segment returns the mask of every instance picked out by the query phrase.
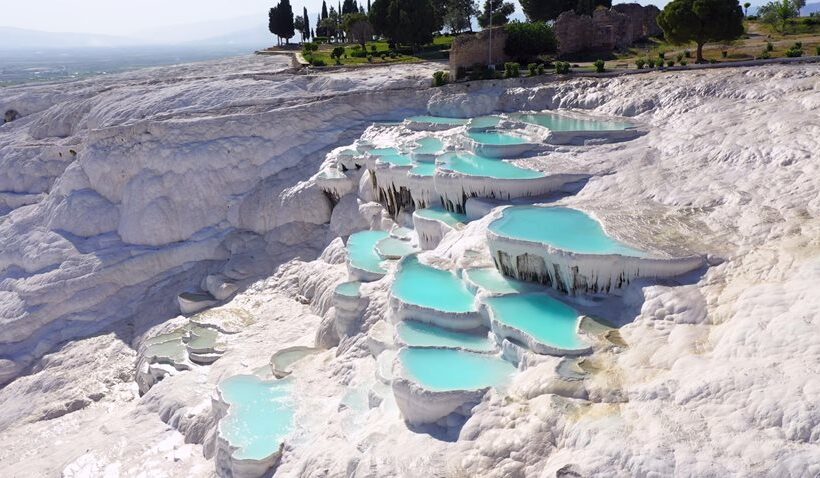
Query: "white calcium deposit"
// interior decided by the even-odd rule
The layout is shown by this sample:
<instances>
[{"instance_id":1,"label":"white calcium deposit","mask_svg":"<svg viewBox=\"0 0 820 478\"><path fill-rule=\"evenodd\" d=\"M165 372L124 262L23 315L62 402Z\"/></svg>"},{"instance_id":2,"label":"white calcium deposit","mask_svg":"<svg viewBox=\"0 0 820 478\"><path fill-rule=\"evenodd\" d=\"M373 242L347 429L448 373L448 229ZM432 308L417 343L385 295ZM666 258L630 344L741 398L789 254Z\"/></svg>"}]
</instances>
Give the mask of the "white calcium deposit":
<instances>
[{"instance_id":1,"label":"white calcium deposit","mask_svg":"<svg viewBox=\"0 0 820 478\"><path fill-rule=\"evenodd\" d=\"M820 67L814 64L662 73L541 84L512 80L429 88L431 74L442 65L426 64L307 74L291 73L286 59L255 57L144 70L65 83L0 88L0 113L13 108L23 116L0 127L0 381L0 469L2 476L214 476L218 438L212 398L217 382L240 373L271 374L271 355L292 346L322 348L287 366L298 396L295 431L286 441L276 476L424 477L683 476L818 476L820 464ZM353 143L374 121L397 122L419 113L469 118L490 113L558 109L634 119L647 133L624 143L551 147L550 152L515 163L542 171L570 171L590 177L573 195L560 196L557 203L593 212L613 235L651 252L706 255L709 267L669 280L636 279L617 297L600 300L573 298L578 309L621 326L611 346L596 345L571 380L558 376L560 358L535 356L506 342L504 351L517 354L520 371L508 389L488 392L466 421L428 428L407 425L388 382L393 351L384 332L395 265L383 279L360 286L362 299L347 310L333 308L333 288L349 279L342 237L368 226L388 230L395 224L375 202L368 172L328 192L321 186L335 178L317 175L330 151ZM178 316L178 294L207 289L221 300L194 318L221 332L223 353L217 361L170 372L141 395L134 376L144 340L183 326L190 318ZM447 232L426 257L431 264L457 268L492 265L484 218Z\"/></svg>"}]
</instances>

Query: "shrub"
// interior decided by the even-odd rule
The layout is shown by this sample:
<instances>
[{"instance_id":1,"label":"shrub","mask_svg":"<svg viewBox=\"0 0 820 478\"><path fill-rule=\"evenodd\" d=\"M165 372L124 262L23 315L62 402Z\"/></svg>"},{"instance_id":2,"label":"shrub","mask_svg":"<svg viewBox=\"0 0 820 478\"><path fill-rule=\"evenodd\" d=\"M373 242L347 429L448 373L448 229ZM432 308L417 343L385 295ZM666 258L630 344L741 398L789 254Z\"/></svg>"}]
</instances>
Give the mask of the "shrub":
<instances>
[{"instance_id":1,"label":"shrub","mask_svg":"<svg viewBox=\"0 0 820 478\"><path fill-rule=\"evenodd\" d=\"M366 58L368 55L367 51L359 49L360 50L355 50L350 53L351 56L355 58Z\"/></svg>"},{"instance_id":2,"label":"shrub","mask_svg":"<svg viewBox=\"0 0 820 478\"><path fill-rule=\"evenodd\" d=\"M522 62L536 58L542 54L556 52L558 44L552 27L544 22L523 23L514 21L505 26L505 30L507 37L504 48L505 53L511 57Z\"/></svg>"},{"instance_id":3,"label":"shrub","mask_svg":"<svg viewBox=\"0 0 820 478\"><path fill-rule=\"evenodd\" d=\"M567 62L562 62L560 61L555 63L555 70L557 74L566 74L570 73L570 64Z\"/></svg>"},{"instance_id":4,"label":"shrub","mask_svg":"<svg viewBox=\"0 0 820 478\"><path fill-rule=\"evenodd\" d=\"M715 64L718 63L716 59L709 59L709 63L711 64Z\"/></svg>"},{"instance_id":5,"label":"shrub","mask_svg":"<svg viewBox=\"0 0 820 478\"><path fill-rule=\"evenodd\" d=\"M465 67L461 66L457 68L456 75L456 80L464 79L467 75L467 71Z\"/></svg>"},{"instance_id":6,"label":"shrub","mask_svg":"<svg viewBox=\"0 0 820 478\"><path fill-rule=\"evenodd\" d=\"M323 60L319 59L315 59L310 62L311 66L320 67L326 66L326 64Z\"/></svg>"},{"instance_id":7,"label":"shrub","mask_svg":"<svg viewBox=\"0 0 820 478\"><path fill-rule=\"evenodd\" d=\"M800 57L804 54L803 53L802 49L796 48L796 46L793 46L785 52L786 57Z\"/></svg>"},{"instance_id":8,"label":"shrub","mask_svg":"<svg viewBox=\"0 0 820 478\"><path fill-rule=\"evenodd\" d=\"M794 44L794 48L797 49L802 49L803 45L802 42L797 42Z\"/></svg>"},{"instance_id":9,"label":"shrub","mask_svg":"<svg viewBox=\"0 0 820 478\"><path fill-rule=\"evenodd\" d=\"M536 63L529 63L528 66L529 76L535 76L539 73L537 73L538 64Z\"/></svg>"},{"instance_id":10,"label":"shrub","mask_svg":"<svg viewBox=\"0 0 820 478\"><path fill-rule=\"evenodd\" d=\"M303 52L308 55L309 55L318 50L318 44L310 42L303 44Z\"/></svg>"},{"instance_id":11,"label":"shrub","mask_svg":"<svg viewBox=\"0 0 820 478\"><path fill-rule=\"evenodd\" d=\"M368 55L367 58L368 63L372 63L373 61L373 57L372 55Z\"/></svg>"},{"instance_id":12,"label":"shrub","mask_svg":"<svg viewBox=\"0 0 820 478\"><path fill-rule=\"evenodd\" d=\"M816 46L816 55L819 56L820 56L820 45Z\"/></svg>"},{"instance_id":13,"label":"shrub","mask_svg":"<svg viewBox=\"0 0 820 478\"><path fill-rule=\"evenodd\" d=\"M682 61L679 61L680 66L685 66L689 63L685 60L680 60Z\"/></svg>"},{"instance_id":14,"label":"shrub","mask_svg":"<svg viewBox=\"0 0 820 478\"><path fill-rule=\"evenodd\" d=\"M766 45L766 50L767 52L771 52L774 50L774 46L772 42L768 41Z\"/></svg>"},{"instance_id":15,"label":"shrub","mask_svg":"<svg viewBox=\"0 0 820 478\"><path fill-rule=\"evenodd\" d=\"M332 50L331 54L331 58L335 59L337 65L341 65L341 58L345 55L345 51L344 47L338 46Z\"/></svg>"},{"instance_id":16,"label":"shrub","mask_svg":"<svg viewBox=\"0 0 820 478\"><path fill-rule=\"evenodd\" d=\"M448 79L448 74L444 71L436 71L433 75L433 86L438 87L442 86L446 84Z\"/></svg>"},{"instance_id":17,"label":"shrub","mask_svg":"<svg viewBox=\"0 0 820 478\"><path fill-rule=\"evenodd\" d=\"M682 53L679 53L676 57L677 62L679 63L683 60L684 56Z\"/></svg>"},{"instance_id":18,"label":"shrub","mask_svg":"<svg viewBox=\"0 0 820 478\"><path fill-rule=\"evenodd\" d=\"M537 74L540 75L544 75L545 73L545 67L543 64L539 64L537 67ZM817 48L820 50L820 47ZM817 54L820 55L820 52Z\"/></svg>"},{"instance_id":19,"label":"shrub","mask_svg":"<svg viewBox=\"0 0 820 478\"><path fill-rule=\"evenodd\" d=\"M659 51L658 54L658 59L661 60L665 60L665 52L663 51Z\"/></svg>"},{"instance_id":20,"label":"shrub","mask_svg":"<svg viewBox=\"0 0 820 478\"><path fill-rule=\"evenodd\" d=\"M654 68L656 63L654 59L650 58L648 58L647 61L648 68Z\"/></svg>"},{"instance_id":21,"label":"shrub","mask_svg":"<svg viewBox=\"0 0 820 478\"><path fill-rule=\"evenodd\" d=\"M721 51L722 58L727 58L728 56L728 51L726 50L722 50L724 51Z\"/></svg>"},{"instance_id":22,"label":"shrub","mask_svg":"<svg viewBox=\"0 0 820 478\"><path fill-rule=\"evenodd\" d=\"M370 50L372 53L376 53L377 51L377 45L373 44L370 45Z\"/></svg>"},{"instance_id":23,"label":"shrub","mask_svg":"<svg viewBox=\"0 0 820 478\"><path fill-rule=\"evenodd\" d=\"M508 62L504 64L504 78L518 78L520 75L520 67L519 63L512 62Z\"/></svg>"},{"instance_id":24,"label":"shrub","mask_svg":"<svg viewBox=\"0 0 820 478\"><path fill-rule=\"evenodd\" d=\"M638 58L635 63L638 70L639 69L643 69L646 64L646 60L642 58Z\"/></svg>"},{"instance_id":25,"label":"shrub","mask_svg":"<svg viewBox=\"0 0 820 478\"><path fill-rule=\"evenodd\" d=\"M688 50L684 50L684 54L685 58L691 58L691 51L687 49Z\"/></svg>"},{"instance_id":26,"label":"shrub","mask_svg":"<svg viewBox=\"0 0 820 478\"><path fill-rule=\"evenodd\" d=\"M603 60L599 59L592 63L596 70L596 72L601 73L605 71L605 63Z\"/></svg>"},{"instance_id":27,"label":"shrub","mask_svg":"<svg viewBox=\"0 0 820 478\"><path fill-rule=\"evenodd\" d=\"M675 62L674 60L668 60L666 63L667 66L670 67L674 66Z\"/></svg>"},{"instance_id":28,"label":"shrub","mask_svg":"<svg viewBox=\"0 0 820 478\"><path fill-rule=\"evenodd\" d=\"M764 49L759 57L761 59L769 59L770 57L771 56L769 51L765 49Z\"/></svg>"}]
</instances>

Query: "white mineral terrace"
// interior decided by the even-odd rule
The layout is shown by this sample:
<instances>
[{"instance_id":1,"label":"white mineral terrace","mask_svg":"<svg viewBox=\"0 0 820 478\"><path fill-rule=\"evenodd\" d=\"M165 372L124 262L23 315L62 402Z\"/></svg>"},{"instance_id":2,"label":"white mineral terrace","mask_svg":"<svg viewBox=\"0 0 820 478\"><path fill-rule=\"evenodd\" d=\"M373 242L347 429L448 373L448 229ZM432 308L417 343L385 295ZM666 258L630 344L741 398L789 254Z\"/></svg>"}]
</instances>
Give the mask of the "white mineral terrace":
<instances>
[{"instance_id":1,"label":"white mineral terrace","mask_svg":"<svg viewBox=\"0 0 820 478\"><path fill-rule=\"evenodd\" d=\"M820 384L818 347L820 199L820 67L813 63L644 73L619 77L481 81L430 88L430 78L441 64L425 63L293 74L287 57L255 56L113 74L73 81L0 87L0 113L14 108L21 117L0 126L0 464L3 476L334 477L438 476L487 478L574 476L816 477L820 471ZM508 209L534 206L585 211L605 233L605 253L569 222L546 219L517 221L502 235L493 224ZM471 145L497 143L515 157L489 158L471 153Z\"/></svg>"}]
</instances>

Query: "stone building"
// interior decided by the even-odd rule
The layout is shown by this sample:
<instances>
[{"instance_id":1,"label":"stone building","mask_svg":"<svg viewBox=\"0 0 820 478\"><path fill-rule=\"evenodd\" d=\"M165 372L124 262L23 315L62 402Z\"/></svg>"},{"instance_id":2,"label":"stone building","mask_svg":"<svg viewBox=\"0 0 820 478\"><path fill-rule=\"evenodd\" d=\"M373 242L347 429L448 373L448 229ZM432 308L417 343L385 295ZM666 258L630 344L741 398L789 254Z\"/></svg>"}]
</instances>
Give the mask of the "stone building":
<instances>
[{"instance_id":1,"label":"stone building","mask_svg":"<svg viewBox=\"0 0 820 478\"><path fill-rule=\"evenodd\" d=\"M510 60L504 51L507 35L503 27L492 28L492 53L490 57L490 30L485 30L476 34L469 34L461 35L455 38L451 47L449 58L450 77L455 79L458 67L470 68L476 64L487 65L491 57L494 65Z\"/></svg>"},{"instance_id":2,"label":"stone building","mask_svg":"<svg viewBox=\"0 0 820 478\"><path fill-rule=\"evenodd\" d=\"M633 3L615 5L611 9L599 8L594 11L592 16L579 15L571 11L563 12L556 21L554 26L559 45L559 56L565 56L584 51L609 51L626 48L638 40L663 33L656 20L660 10L653 5L644 6Z\"/></svg>"}]
</instances>

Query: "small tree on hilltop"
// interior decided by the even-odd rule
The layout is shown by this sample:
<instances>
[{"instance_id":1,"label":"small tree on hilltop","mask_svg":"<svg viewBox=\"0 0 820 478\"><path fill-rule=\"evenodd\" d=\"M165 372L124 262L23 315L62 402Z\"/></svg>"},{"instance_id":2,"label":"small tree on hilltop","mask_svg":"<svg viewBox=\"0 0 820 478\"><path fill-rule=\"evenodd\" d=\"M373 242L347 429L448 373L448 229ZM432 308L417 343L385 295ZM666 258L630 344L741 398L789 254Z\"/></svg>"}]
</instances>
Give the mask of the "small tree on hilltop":
<instances>
[{"instance_id":1,"label":"small tree on hilltop","mask_svg":"<svg viewBox=\"0 0 820 478\"><path fill-rule=\"evenodd\" d=\"M478 9L473 0L449 0L446 14L443 20L444 26L448 28L452 33L458 33L467 30L472 30L472 23L471 19L478 14Z\"/></svg>"},{"instance_id":2,"label":"small tree on hilltop","mask_svg":"<svg viewBox=\"0 0 820 478\"><path fill-rule=\"evenodd\" d=\"M509 21L509 17L515 11L515 7L513 3L505 2L502 0L485 0L482 12L478 17L478 23L482 28L486 28L490 26L499 26L507 24Z\"/></svg>"},{"instance_id":3,"label":"small tree on hilltop","mask_svg":"<svg viewBox=\"0 0 820 478\"><path fill-rule=\"evenodd\" d=\"M672 0L658 16L657 21L659 26L663 29L666 39L674 43L685 43L693 40L697 45L696 61L700 63L704 62L702 53L703 45L709 42L735 40L744 33L743 23L743 12L737 0Z\"/></svg>"},{"instance_id":4,"label":"small tree on hilltop","mask_svg":"<svg viewBox=\"0 0 820 478\"><path fill-rule=\"evenodd\" d=\"M794 0L782 0L769 2L758 9L758 14L760 18L761 22L771 25L779 31L784 32L786 28L787 21L792 18L799 16L799 8Z\"/></svg>"}]
</instances>

